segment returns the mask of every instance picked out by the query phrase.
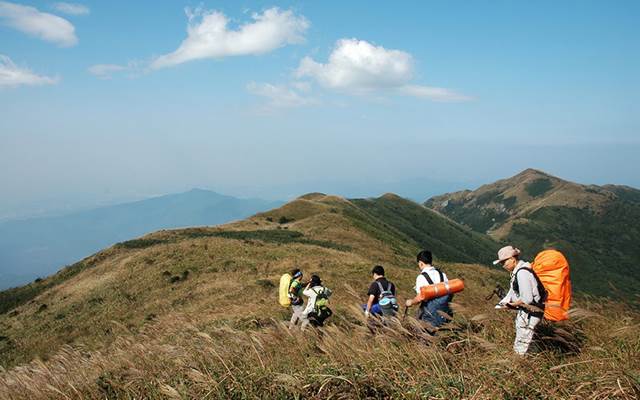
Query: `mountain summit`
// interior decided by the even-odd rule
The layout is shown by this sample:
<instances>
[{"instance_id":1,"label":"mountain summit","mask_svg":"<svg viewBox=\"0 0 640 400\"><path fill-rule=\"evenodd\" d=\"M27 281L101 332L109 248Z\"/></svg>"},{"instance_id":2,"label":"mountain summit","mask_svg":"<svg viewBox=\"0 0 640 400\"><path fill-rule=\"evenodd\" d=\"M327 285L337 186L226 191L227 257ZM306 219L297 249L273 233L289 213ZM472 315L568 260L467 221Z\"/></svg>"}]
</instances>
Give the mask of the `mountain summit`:
<instances>
[{"instance_id":1,"label":"mountain summit","mask_svg":"<svg viewBox=\"0 0 640 400\"><path fill-rule=\"evenodd\" d=\"M639 283L637 266L640 259L640 247L636 245L640 239L640 191L629 187L612 185L600 186L573 183L534 169L528 169L512 177L482 186L474 191L467 190L434 197L426 201L425 205L478 232L486 233L497 240L512 243L525 251L527 257L531 258L541 249L548 246L556 247L565 252L572 263L575 287L595 294L621 296L636 292Z\"/></svg>"},{"instance_id":2,"label":"mountain summit","mask_svg":"<svg viewBox=\"0 0 640 400\"><path fill-rule=\"evenodd\" d=\"M638 359L630 349L638 348L637 313L614 300L600 303L577 296L575 305L589 310L572 310L572 319L560 329L545 331L553 350L526 360L519 374L508 361L511 357L513 316L506 310L494 310L496 285L508 285L508 273L473 261L489 262L500 245L485 234L475 232L423 206L391 194L376 198L354 200L313 192L275 209L227 225L163 230L111 246L43 280L0 293L0 397L19 400L81 398L337 398L455 398L480 393L479 399L521 398L609 396L613 390L631 394L637 386L628 373L638 369ZM365 300L373 265L384 265L386 275L396 285L399 302L415 297L416 253L423 248L433 249L437 264L451 277L464 279L466 290L454 296L454 321L433 337L410 315L384 325L364 317L360 305ZM300 332L286 328L290 313L276 302L279 276L295 268L304 270L305 279L316 273L333 292L330 301L334 314L324 329ZM557 379L567 365L572 367L567 379ZM536 385L522 385L527 379L536 381Z\"/></svg>"}]
</instances>

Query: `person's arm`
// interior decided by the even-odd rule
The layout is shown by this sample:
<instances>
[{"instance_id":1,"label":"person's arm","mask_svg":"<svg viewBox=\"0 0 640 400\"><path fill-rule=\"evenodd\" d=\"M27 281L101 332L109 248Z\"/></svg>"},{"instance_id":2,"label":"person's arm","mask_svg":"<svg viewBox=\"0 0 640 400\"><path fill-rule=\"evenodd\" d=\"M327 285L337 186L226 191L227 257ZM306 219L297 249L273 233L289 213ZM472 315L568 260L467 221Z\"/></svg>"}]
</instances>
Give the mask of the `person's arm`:
<instances>
[{"instance_id":1,"label":"person's arm","mask_svg":"<svg viewBox=\"0 0 640 400\"><path fill-rule=\"evenodd\" d=\"M510 284L510 286L509 290L507 293L504 298L499 301L496 307L497 308L502 308L506 307L506 305L512 302L514 295L513 289Z\"/></svg>"},{"instance_id":2,"label":"person's arm","mask_svg":"<svg viewBox=\"0 0 640 400\"><path fill-rule=\"evenodd\" d=\"M308 297L307 304L307 306L303 312L303 315L307 316L308 314L314 310L316 297L317 295L315 291L308 287L310 286L308 284L307 287L303 292L303 295L307 297Z\"/></svg>"},{"instance_id":3,"label":"person's arm","mask_svg":"<svg viewBox=\"0 0 640 400\"><path fill-rule=\"evenodd\" d=\"M415 288L416 292L416 296L412 299L407 299L405 303L405 307L410 307L415 304L419 303L422 301L421 294L421 287L427 285L428 283L425 278L421 275L417 275L419 276L416 279L416 284Z\"/></svg>"},{"instance_id":4,"label":"person's arm","mask_svg":"<svg viewBox=\"0 0 640 400\"><path fill-rule=\"evenodd\" d=\"M365 314L367 317L370 315L370 311L372 307L375 297L373 294L370 294L368 300L366 307Z\"/></svg>"},{"instance_id":5,"label":"person's arm","mask_svg":"<svg viewBox=\"0 0 640 400\"><path fill-rule=\"evenodd\" d=\"M535 279L531 273L528 271L517 273L516 279L518 279L519 291L519 296L515 300L509 303L512 307L516 307L524 305L529 305L533 303L534 299L533 289L535 284Z\"/></svg>"},{"instance_id":6,"label":"person's arm","mask_svg":"<svg viewBox=\"0 0 640 400\"><path fill-rule=\"evenodd\" d=\"M297 291L299 283L296 284L295 280L290 286L289 291L290 294L297 295Z\"/></svg>"}]
</instances>

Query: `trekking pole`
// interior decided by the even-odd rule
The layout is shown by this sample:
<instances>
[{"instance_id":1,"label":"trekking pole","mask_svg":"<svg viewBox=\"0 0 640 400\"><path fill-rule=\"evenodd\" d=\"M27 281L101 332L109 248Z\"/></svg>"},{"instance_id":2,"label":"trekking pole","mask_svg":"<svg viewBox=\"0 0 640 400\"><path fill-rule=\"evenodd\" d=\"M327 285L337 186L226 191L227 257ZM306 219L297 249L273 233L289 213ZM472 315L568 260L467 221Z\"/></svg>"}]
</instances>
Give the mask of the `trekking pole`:
<instances>
[{"instance_id":1,"label":"trekking pole","mask_svg":"<svg viewBox=\"0 0 640 400\"><path fill-rule=\"evenodd\" d=\"M406 305L405 307L404 312L402 320L404 321L407 315L408 311L408 307Z\"/></svg>"}]
</instances>

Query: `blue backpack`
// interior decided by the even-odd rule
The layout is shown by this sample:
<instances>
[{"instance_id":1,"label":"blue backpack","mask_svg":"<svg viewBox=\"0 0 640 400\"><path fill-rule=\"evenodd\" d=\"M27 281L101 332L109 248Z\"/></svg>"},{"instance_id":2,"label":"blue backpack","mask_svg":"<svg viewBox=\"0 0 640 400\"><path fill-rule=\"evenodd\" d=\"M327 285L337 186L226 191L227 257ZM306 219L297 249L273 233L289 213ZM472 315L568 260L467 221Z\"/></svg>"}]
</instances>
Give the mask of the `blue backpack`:
<instances>
[{"instance_id":1,"label":"blue backpack","mask_svg":"<svg viewBox=\"0 0 640 400\"><path fill-rule=\"evenodd\" d=\"M384 316L395 316L399 308L398 303L396 297L393 293L393 284L390 282L388 282L388 286L386 290L382 286L381 282L377 281L376 282L380 291L379 299L378 303L382 312Z\"/></svg>"}]
</instances>

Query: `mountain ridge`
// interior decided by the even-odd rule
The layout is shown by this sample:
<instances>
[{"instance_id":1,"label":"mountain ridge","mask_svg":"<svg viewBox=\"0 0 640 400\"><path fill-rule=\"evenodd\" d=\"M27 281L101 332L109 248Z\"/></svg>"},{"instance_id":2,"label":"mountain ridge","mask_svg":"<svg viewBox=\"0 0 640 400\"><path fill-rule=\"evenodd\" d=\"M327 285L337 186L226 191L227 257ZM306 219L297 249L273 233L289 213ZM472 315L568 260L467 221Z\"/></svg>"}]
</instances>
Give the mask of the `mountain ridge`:
<instances>
[{"instance_id":1,"label":"mountain ridge","mask_svg":"<svg viewBox=\"0 0 640 400\"><path fill-rule=\"evenodd\" d=\"M161 230L116 244L78 262L49 277L22 287L0 292L0 323L12 337L23 337L21 346L7 352L5 359L11 360L21 354L38 354L44 357L49 351L36 343L43 334L59 344L85 337L87 332L97 340L109 340L110 335L105 333L111 320L140 325L148 315L157 314L172 304L177 306L195 295L195 305L207 300L197 294L219 285L218 275L225 272L241 280L261 270L273 275L273 267L289 269L297 264L308 265L308 260L316 260L319 267L345 265L346 271L364 267L366 277L371 263L398 266L414 266L416 253L422 248L432 248L438 262L447 263L473 262L474 257L489 260L499 245L414 202L395 196L383 196L372 199L350 199L318 193L311 193L299 197L281 207L256 214L246 219L213 227L196 227ZM333 269L334 277L342 276L341 269ZM457 247L448 246L446 239L456 243ZM432 227L430 232L422 232L426 226ZM237 288L228 292L238 296ZM248 285L253 288L257 284L249 281Z\"/></svg>"},{"instance_id":2,"label":"mountain ridge","mask_svg":"<svg viewBox=\"0 0 640 400\"><path fill-rule=\"evenodd\" d=\"M596 391L602 399L617 391L631 394L638 386L628 375L637 369L637 313L625 304L576 295L570 320L559 328L545 327L543 344L549 350L518 361L512 358L513 316L509 311L495 309L491 296L497 285L508 285L508 273L489 265L455 262L470 255L492 257L500 244L423 206L392 195L366 199L350 199L313 192L277 208L220 226L165 229L115 244L39 282L0 293L0 305L12 304L0 314L0 397L29 400L57 398L280 398L333 396L337 398L457 398L461 397L500 398L589 397ZM465 283L465 291L455 294L453 322L434 336L407 312L401 319L384 324L365 318L359 305L365 300L373 265L383 264L388 278L395 283L399 302L415 297L416 251L433 246L437 266ZM307 278L315 272L333 292L330 301L334 314L323 329L300 332L286 328L291 313L276 302L280 275L300 267ZM521 385L527 379L536 379L537 385Z\"/></svg>"},{"instance_id":3,"label":"mountain ridge","mask_svg":"<svg viewBox=\"0 0 640 400\"><path fill-rule=\"evenodd\" d=\"M478 232L487 234L496 240L511 243L522 248L530 260L540 249L551 246L566 252L576 272L576 288L601 295L612 295L622 298L631 294L640 282L636 277L640 252L634 244L640 239L640 190L626 186L610 185L601 186L577 184L534 169L528 169L514 176L484 185L472 191L467 190L434 197L426 201L424 205ZM605 279L595 280L591 276L599 276ZM612 290L611 285L617 288Z\"/></svg>"}]
</instances>

